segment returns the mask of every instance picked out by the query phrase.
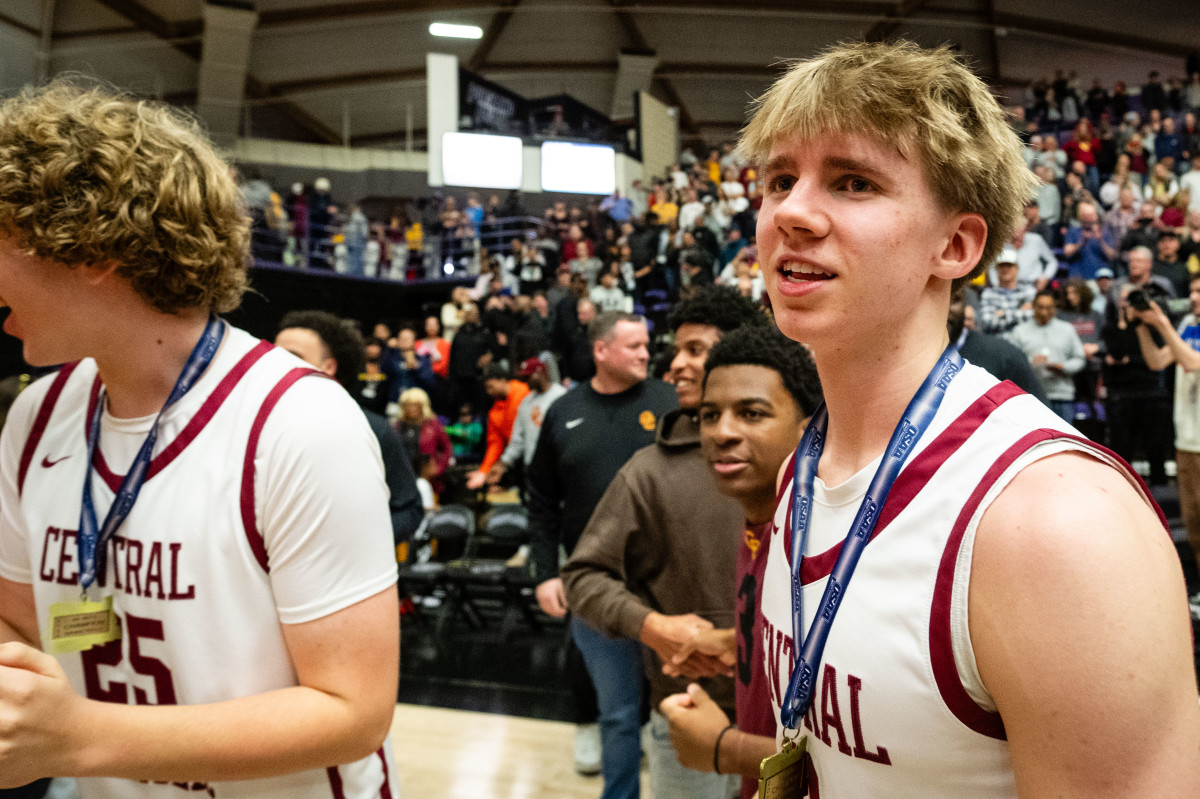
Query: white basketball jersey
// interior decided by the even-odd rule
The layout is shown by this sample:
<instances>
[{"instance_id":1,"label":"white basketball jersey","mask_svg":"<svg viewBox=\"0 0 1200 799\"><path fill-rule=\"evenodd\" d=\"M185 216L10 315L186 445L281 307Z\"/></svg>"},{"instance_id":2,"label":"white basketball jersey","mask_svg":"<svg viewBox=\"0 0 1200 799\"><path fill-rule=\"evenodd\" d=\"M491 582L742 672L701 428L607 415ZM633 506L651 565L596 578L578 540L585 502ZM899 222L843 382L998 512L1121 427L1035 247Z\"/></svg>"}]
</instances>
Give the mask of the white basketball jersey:
<instances>
[{"instance_id":1,"label":"white basketball jersey","mask_svg":"<svg viewBox=\"0 0 1200 799\"><path fill-rule=\"evenodd\" d=\"M859 799L863 797L972 799L1016 796L1004 727L976 669L967 620L967 601L974 536L981 515L1017 472L1033 461L1064 450L1082 450L1119 468L1144 494L1144 488L1117 457L1082 438L1037 400L968 363L953 380L934 419L898 477L842 599L816 674L813 704L802 725L811 759L811 796L823 799ZM769 690L777 717L792 669L793 630L790 604L791 490L787 490L777 506L762 599L764 649ZM804 630L808 631L844 538L877 467L877 460L839 487L827 488L818 478L802 579Z\"/></svg>"},{"instance_id":2,"label":"white basketball jersey","mask_svg":"<svg viewBox=\"0 0 1200 799\"><path fill-rule=\"evenodd\" d=\"M280 624L315 620L383 591L396 580L387 507L377 446L362 414L341 388L281 350L228 326L219 354L193 389L164 414L150 471L131 513L108 544L107 567L100 595L111 595L124 632L119 641L58 657L76 691L91 698L121 704L156 705L213 703L298 685ZM86 428L100 388L95 362L86 359L32 385L18 400L1 443L0 575L33 585L39 624L45 637L50 604L79 599L76 541L86 463ZM79 779L83 799L215 797L358 799L399 796L389 742L364 760L264 780L160 784L111 779ZM153 419L122 420L104 418L91 488L99 521L104 518L133 455L128 442L140 442ZM303 462L316 425L335 432L345 460ZM335 528L320 519L344 502L361 504ZM339 472L353 472L362 491L347 498L322 496L344 490Z\"/></svg>"}]
</instances>

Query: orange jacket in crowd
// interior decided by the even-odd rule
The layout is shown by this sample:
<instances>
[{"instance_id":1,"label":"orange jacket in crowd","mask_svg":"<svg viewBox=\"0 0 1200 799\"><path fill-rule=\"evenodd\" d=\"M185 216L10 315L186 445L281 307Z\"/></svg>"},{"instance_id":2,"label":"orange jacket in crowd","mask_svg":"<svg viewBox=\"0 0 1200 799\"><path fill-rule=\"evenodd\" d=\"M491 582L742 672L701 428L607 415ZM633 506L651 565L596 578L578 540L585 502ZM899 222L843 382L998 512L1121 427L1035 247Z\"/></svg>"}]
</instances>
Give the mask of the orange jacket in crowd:
<instances>
[{"instance_id":1,"label":"orange jacket in crowd","mask_svg":"<svg viewBox=\"0 0 1200 799\"><path fill-rule=\"evenodd\" d=\"M485 474L500 459L510 439L520 403L531 389L521 381L511 380L505 399L496 399L487 415L487 448L480 469Z\"/></svg>"},{"instance_id":2,"label":"orange jacket in crowd","mask_svg":"<svg viewBox=\"0 0 1200 799\"><path fill-rule=\"evenodd\" d=\"M417 342L415 349L420 355L429 355L433 373L444 379L448 379L450 344L448 340L439 337L435 339L423 339Z\"/></svg>"}]
</instances>

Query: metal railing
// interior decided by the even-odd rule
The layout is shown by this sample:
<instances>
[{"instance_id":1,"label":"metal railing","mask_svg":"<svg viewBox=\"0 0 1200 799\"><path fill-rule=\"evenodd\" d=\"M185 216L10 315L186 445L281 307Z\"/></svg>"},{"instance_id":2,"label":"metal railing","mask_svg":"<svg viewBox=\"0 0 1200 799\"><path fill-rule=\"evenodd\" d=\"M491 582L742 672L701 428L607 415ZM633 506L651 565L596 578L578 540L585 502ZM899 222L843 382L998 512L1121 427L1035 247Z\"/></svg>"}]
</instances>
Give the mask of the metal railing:
<instances>
[{"instance_id":1,"label":"metal railing","mask_svg":"<svg viewBox=\"0 0 1200 799\"><path fill-rule=\"evenodd\" d=\"M507 255L512 238L528 239L549 231L549 227L540 217L518 216L486 220L479 230L425 228L419 244L371 236L360 246L346 240L343 219L329 225L309 225L306 231L280 231L257 221L252 230L251 251L256 263L352 276L402 281L457 279L480 274L484 252L494 255Z\"/></svg>"}]
</instances>

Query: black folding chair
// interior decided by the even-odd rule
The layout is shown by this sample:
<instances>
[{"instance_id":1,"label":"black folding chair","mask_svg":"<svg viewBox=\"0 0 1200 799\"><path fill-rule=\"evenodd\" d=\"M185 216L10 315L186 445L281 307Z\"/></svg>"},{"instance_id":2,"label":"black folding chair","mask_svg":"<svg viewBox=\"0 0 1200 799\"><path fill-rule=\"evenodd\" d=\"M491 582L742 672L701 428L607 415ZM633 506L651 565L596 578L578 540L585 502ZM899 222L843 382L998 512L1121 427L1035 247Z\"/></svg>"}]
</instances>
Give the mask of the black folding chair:
<instances>
[{"instance_id":1,"label":"black folding chair","mask_svg":"<svg viewBox=\"0 0 1200 799\"><path fill-rule=\"evenodd\" d=\"M477 618L484 619L481 606L485 599L501 609L501 636L506 639L511 633L514 617L521 617L534 632L541 632L542 626L533 608L536 603L533 595L536 586L525 565L508 565L508 559L529 542L529 522L527 509L517 505L500 505L492 508L481 521L480 530L471 539L467 553L461 560L447 564L445 580L456 588L458 600Z\"/></svg>"},{"instance_id":2,"label":"black folding chair","mask_svg":"<svg viewBox=\"0 0 1200 799\"><path fill-rule=\"evenodd\" d=\"M401 595L411 597L418 622L425 625L422 599L434 597L440 602L436 629L439 637L448 620L448 613L453 613L457 608L445 579L449 563L466 555L475 534L475 516L471 509L462 505L448 505L427 515L415 534L408 550L409 558L398 566L398 582Z\"/></svg>"}]
</instances>

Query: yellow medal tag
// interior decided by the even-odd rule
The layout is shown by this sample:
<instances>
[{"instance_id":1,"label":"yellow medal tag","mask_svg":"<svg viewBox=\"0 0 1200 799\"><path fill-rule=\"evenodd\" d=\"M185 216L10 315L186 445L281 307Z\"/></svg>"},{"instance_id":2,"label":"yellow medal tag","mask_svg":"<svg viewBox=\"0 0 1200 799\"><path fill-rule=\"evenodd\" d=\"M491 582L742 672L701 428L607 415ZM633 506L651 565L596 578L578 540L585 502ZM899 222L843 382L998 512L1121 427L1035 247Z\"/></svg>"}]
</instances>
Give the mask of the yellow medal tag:
<instances>
[{"instance_id":1,"label":"yellow medal tag","mask_svg":"<svg viewBox=\"0 0 1200 799\"><path fill-rule=\"evenodd\" d=\"M75 602L62 602L51 605L49 630L46 639L48 643L47 650L50 654L84 651L96 645L119 639L121 635L120 622L113 610L112 597L108 596L96 603L85 599Z\"/></svg>"},{"instance_id":2,"label":"yellow medal tag","mask_svg":"<svg viewBox=\"0 0 1200 799\"><path fill-rule=\"evenodd\" d=\"M807 793L807 771L805 767L806 737L802 737L796 740L785 741L781 752L761 761L758 788L758 799L780 799L802 797Z\"/></svg>"}]
</instances>

